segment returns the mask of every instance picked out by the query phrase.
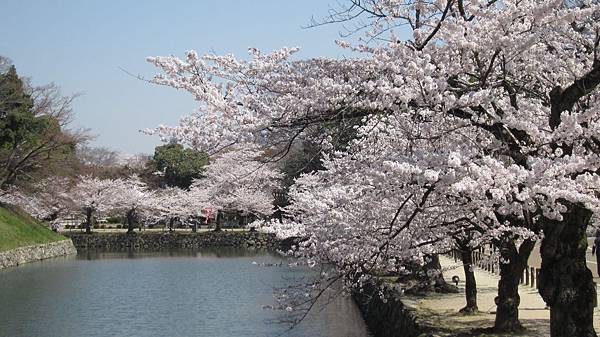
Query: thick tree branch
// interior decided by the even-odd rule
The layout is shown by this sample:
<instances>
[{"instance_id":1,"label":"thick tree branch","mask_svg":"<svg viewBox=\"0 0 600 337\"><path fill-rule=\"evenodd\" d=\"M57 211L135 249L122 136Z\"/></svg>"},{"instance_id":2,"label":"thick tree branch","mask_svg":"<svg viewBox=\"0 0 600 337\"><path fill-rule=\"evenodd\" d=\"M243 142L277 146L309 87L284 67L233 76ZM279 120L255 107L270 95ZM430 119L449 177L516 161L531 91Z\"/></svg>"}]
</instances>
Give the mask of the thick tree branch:
<instances>
[{"instance_id":1,"label":"thick tree branch","mask_svg":"<svg viewBox=\"0 0 600 337\"><path fill-rule=\"evenodd\" d=\"M592 68L588 73L579 79L576 80L564 90L561 86L557 86L549 93L551 105L551 114L549 120L549 124L552 129L556 129L561 124L561 116L564 111L571 111L579 99L595 90L600 83L600 61L594 60Z\"/></svg>"}]
</instances>

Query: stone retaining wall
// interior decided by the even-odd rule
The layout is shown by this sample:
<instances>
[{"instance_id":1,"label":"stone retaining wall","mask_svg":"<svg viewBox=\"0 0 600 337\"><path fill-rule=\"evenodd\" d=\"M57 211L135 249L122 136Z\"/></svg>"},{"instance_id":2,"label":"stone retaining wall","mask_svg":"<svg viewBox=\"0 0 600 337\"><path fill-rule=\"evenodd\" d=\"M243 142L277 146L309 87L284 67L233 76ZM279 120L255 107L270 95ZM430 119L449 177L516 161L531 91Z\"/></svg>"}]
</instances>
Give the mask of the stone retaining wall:
<instances>
[{"instance_id":1,"label":"stone retaining wall","mask_svg":"<svg viewBox=\"0 0 600 337\"><path fill-rule=\"evenodd\" d=\"M0 252L0 270L6 268L20 265L26 263L60 256L76 254L78 252L70 239L43 244L22 247L2 252Z\"/></svg>"},{"instance_id":2,"label":"stone retaining wall","mask_svg":"<svg viewBox=\"0 0 600 337\"><path fill-rule=\"evenodd\" d=\"M373 282L363 285L362 291L355 290L352 295L359 308L366 323L371 333L376 337L413 337L427 335L422 327L417 324L417 318L413 310L406 307L402 302L399 295L395 289L386 288L383 290L385 301L379 296L379 285Z\"/></svg>"},{"instance_id":3,"label":"stone retaining wall","mask_svg":"<svg viewBox=\"0 0 600 337\"><path fill-rule=\"evenodd\" d=\"M136 232L128 234L124 233L94 233L88 234L80 232L66 232L61 234L71 238L77 250L82 251L96 249L116 251L125 250L144 250L148 251L178 249L195 249L203 247L250 247L272 249L279 248L279 242L274 235L266 234L255 232L234 232L222 231L220 232L178 233L158 232L142 233Z\"/></svg>"}]
</instances>

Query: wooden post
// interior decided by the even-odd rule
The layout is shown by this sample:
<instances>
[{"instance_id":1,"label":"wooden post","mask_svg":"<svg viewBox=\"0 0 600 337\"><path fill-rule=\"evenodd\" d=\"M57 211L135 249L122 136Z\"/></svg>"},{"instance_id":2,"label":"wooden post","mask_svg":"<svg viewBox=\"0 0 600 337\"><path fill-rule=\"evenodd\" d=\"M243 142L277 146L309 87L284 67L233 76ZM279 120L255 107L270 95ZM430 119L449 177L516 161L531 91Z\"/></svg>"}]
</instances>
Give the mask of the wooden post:
<instances>
[{"instance_id":1,"label":"wooden post","mask_svg":"<svg viewBox=\"0 0 600 337\"><path fill-rule=\"evenodd\" d=\"M522 284L523 284L524 280L523 272L521 272L519 283Z\"/></svg>"},{"instance_id":2,"label":"wooden post","mask_svg":"<svg viewBox=\"0 0 600 337\"><path fill-rule=\"evenodd\" d=\"M525 276L525 285L529 285L530 280L529 273L529 266L526 266L524 270Z\"/></svg>"}]
</instances>

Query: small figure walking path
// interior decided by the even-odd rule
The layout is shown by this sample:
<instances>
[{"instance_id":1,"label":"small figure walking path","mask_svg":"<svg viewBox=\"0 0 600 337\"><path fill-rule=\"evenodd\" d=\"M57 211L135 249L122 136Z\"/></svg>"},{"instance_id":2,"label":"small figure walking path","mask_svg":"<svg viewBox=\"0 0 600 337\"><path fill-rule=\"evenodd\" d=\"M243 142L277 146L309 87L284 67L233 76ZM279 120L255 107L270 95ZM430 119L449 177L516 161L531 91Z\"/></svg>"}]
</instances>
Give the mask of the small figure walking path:
<instances>
[{"instance_id":1,"label":"small figure walking path","mask_svg":"<svg viewBox=\"0 0 600 337\"><path fill-rule=\"evenodd\" d=\"M403 299L404 304L416 311L416 315L420 323L440 331L433 336L512 336L516 334L496 334L486 333L476 330L493 327L496 307L494 301L497 294L497 288L499 276L490 273L479 268L474 269L477 285L477 299L480 312L473 315L464 315L458 312L465 304L464 285L464 273L460 259L457 263L445 256L439 256L446 280L450 283L453 275L458 275L461 280L458 285L460 293L454 294L432 294L425 297L407 296ZM526 330L518 336L535 337L550 336L550 312L535 288L528 286L520 285L519 292L521 300L519 315L521 322ZM597 307L594 312L594 324L597 331L600 327L600 312ZM598 283L598 279L594 280Z\"/></svg>"}]
</instances>

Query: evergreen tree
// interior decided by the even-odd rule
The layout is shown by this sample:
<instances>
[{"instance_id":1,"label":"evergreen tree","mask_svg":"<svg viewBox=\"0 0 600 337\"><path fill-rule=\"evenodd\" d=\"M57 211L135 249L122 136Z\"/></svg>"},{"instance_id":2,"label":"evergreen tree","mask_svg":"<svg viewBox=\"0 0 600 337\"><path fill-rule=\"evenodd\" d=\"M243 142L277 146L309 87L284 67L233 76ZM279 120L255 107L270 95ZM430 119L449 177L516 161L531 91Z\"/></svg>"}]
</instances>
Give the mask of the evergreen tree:
<instances>
[{"instance_id":1,"label":"evergreen tree","mask_svg":"<svg viewBox=\"0 0 600 337\"><path fill-rule=\"evenodd\" d=\"M162 173L162 177L159 184L163 187L167 186L185 189L189 188L193 179L202 177L203 167L208 164L208 155L189 148L185 148L180 144L173 143L156 147L153 159L149 164L151 169Z\"/></svg>"},{"instance_id":2,"label":"evergreen tree","mask_svg":"<svg viewBox=\"0 0 600 337\"><path fill-rule=\"evenodd\" d=\"M58 172L60 166L68 165L66 159L73 154L74 146L77 141L78 137L62 130L60 121L52 115L36 110L34 100L28 92L26 84L18 75L14 66L10 66L5 73L0 74L0 190L5 190L11 185L28 182L37 179L41 175Z\"/></svg>"}]
</instances>

